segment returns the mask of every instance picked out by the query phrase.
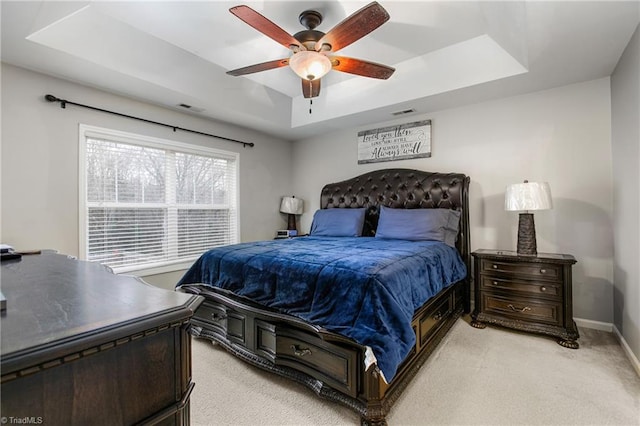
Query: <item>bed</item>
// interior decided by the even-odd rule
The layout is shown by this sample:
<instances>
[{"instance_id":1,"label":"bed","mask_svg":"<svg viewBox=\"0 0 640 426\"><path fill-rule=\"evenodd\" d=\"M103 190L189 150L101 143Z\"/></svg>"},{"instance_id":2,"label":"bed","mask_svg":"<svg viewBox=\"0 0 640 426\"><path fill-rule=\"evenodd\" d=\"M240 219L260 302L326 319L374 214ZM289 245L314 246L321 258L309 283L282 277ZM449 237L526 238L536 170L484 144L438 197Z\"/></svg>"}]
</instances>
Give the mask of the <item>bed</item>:
<instances>
[{"instance_id":1,"label":"bed","mask_svg":"<svg viewBox=\"0 0 640 426\"><path fill-rule=\"evenodd\" d=\"M320 210L314 213L311 236L240 244L213 249L203 254L186 273L176 287L179 291L205 296L205 300L192 319L191 334L196 337L210 339L245 361L305 385L321 396L345 405L359 413L363 424L383 424L392 405L462 312L470 311L470 268L468 194L469 178L461 173L436 173L407 169L385 169L367 173L344 181L325 185L320 195ZM435 237L413 232L423 220L439 225ZM339 230L322 224L335 222L340 217L340 224L355 224Z\"/></svg>"}]
</instances>

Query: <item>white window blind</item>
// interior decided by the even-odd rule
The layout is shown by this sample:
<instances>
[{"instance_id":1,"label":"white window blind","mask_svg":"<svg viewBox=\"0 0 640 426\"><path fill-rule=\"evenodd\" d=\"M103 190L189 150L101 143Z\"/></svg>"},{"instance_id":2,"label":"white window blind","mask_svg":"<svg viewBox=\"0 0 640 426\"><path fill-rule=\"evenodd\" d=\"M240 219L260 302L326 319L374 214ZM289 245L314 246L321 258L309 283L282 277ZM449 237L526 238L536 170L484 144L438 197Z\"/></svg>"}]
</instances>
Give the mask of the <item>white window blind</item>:
<instances>
[{"instance_id":1,"label":"white window blind","mask_svg":"<svg viewBox=\"0 0 640 426\"><path fill-rule=\"evenodd\" d=\"M104 263L119 272L158 267L191 261L210 248L238 242L237 209L237 154L119 132L105 130L82 125L80 141L81 180L81 244L85 259Z\"/></svg>"}]
</instances>

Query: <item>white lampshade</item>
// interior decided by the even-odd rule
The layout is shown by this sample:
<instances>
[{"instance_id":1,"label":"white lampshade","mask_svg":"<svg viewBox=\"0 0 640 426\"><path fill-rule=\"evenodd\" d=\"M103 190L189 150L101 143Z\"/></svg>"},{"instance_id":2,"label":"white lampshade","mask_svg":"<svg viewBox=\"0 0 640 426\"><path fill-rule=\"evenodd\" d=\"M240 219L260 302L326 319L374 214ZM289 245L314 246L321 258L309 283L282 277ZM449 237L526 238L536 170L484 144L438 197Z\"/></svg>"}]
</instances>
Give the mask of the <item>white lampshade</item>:
<instances>
[{"instance_id":1,"label":"white lampshade","mask_svg":"<svg viewBox=\"0 0 640 426\"><path fill-rule=\"evenodd\" d=\"M313 51L300 51L292 55L289 60L289 67L300 77L307 80L315 80L319 79L325 75L331 70L332 66L331 62L327 56L321 53L311 50Z\"/></svg>"},{"instance_id":2,"label":"white lampshade","mask_svg":"<svg viewBox=\"0 0 640 426\"><path fill-rule=\"evenodd\" d=\"M284 196L282 200L280 208L280 212L290 214L299 215L303 213L303 200L298 198L292 197L288 197Z\"/></svg>"},{"instance_id":3,"label":"white lampshade","mask_svg":"<svg viewBox=\"0 0 640 426\"><path fill-rule=\"evenodd\" d=\"M520 211L543 210L552 208L552 201L550 187L547 182L531 182L525 181L524 183L508 185L505 194L505 210L510 211Z\"/></svg>"}]
</instances>

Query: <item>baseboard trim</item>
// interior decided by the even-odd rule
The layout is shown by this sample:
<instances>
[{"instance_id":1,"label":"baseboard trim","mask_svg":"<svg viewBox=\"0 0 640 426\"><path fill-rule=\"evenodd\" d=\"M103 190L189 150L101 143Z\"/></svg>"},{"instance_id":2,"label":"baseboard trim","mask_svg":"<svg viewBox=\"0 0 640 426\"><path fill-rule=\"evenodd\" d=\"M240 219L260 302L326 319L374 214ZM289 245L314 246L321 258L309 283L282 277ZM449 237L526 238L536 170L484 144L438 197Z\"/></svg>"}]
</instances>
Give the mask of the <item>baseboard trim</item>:
<instances>
[{"instance_id":1,"label":"baseboard trim","mask_svg":"<svg viewBox=\"0 0 640 426\"><path fill-rule=\"evenodd\" d=\"M633 352L622 335L614 324L578 318L573 318L577 326L587 328L613 333L620 344L625 354L629 360L638 376L640 377L640 361L636 355Z\"/></svg>"},{"instance_id":2,"label":"baseboard trim","mask_svg":"<svg viewBox=\"0 0 640 426\"><path fill-rule=\"evenodd\" d=\"M592 329L609 332L613 332L614 326L612 323L608 323L597 321L579 318L573 318L577 326Z\"/></svg>"},{"instance_id":3,"label":"baseboard trim","mask_svg":"<svg viewBox=\"0 0 640 426\"><path fill-rule=\"evenodd\" d=\"M622 347L627 357L631 363L636 372L636 373L640 378L640 361L636 355L633 352L620 332L614 324L613 329L614 335L615 335Z\"/></svg>"}]
</instances>

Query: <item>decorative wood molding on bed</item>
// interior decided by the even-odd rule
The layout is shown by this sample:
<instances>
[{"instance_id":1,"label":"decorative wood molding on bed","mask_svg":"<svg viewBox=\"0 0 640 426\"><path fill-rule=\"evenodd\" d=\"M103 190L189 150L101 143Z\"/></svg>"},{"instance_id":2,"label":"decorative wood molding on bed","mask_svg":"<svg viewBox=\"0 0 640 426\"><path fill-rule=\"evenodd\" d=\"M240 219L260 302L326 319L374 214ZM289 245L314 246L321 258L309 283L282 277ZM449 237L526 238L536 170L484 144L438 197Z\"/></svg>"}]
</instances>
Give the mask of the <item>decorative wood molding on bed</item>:
<instances>
[{"instance_id":1,"label":"decorative wood molding on bed","mask_svg":"<svg viewBox=\"0 0 640 426\"><path fill-rule=\"evenodd\" d=\"M393 404L463 311L469 312L470 284L470 254L468 200L469 177L458 173L434 173L405 169L386 169L367 173L346 181L325 185L321 195L321 208L367 208L366 231L370 237L376 228L379 206L405 209L418 208L443 208L461 210L459 231L456 246L467 268L467 276L434 296L415 311L411 325L416 335L415 346L399 367L390 383L386 383L376 364L365 366L367 348L346 337L300 319L254 303L217 287L199 284L185 284L178 288L182 291L202 295L206 300L193 316L191 332L196 337L207 338L220 344L233 354L257 366L306 385L318 395L343 404L359 413L363 424L386 424L386 416Z\"/></svg>"}]
</instances>

